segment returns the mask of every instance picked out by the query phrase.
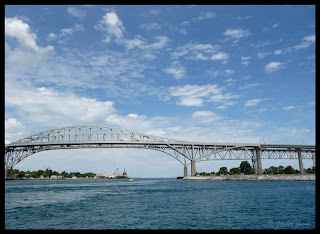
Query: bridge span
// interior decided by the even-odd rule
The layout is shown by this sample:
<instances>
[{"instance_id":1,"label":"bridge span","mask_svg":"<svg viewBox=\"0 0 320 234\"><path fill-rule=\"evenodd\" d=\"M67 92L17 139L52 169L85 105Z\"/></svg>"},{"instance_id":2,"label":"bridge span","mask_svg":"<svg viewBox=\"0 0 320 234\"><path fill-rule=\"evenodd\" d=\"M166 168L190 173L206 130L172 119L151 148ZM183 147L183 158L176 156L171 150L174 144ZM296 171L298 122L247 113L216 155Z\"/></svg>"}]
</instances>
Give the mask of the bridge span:
<instances>
[{"instance_id":1,"label":"bridge span","mask_svg":"<svg viewBox=\"0 0 320 234\"><path fill-rule=\"evenodd\" d=\"M91 125L73 126L54 129L39 133L33 135L5 145L5 178L12 178L13 167L26 158L38 152L49 150L74 149L97 148L127 148L148 149L163 152L177 160L184 166L184 177L188 176L188 166L191 165L191 176L196 175L196 162L212 160L251 160L256 174L262 174L262 159L298 159L300 171L303 175L304 172L302 159L312 159L315 164L315 145L266 144L240 143L200 142L193 142L176 140L171 138L162 137L139 133L130 130L115 127Z\"/></svg>"}]
</instances>

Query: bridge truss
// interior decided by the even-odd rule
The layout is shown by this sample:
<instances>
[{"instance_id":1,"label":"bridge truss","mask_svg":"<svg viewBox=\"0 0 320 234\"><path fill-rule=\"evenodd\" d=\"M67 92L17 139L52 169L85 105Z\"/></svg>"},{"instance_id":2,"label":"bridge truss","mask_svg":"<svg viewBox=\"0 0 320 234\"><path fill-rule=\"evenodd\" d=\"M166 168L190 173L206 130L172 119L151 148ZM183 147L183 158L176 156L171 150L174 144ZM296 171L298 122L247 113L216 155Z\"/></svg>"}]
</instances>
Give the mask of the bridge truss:
<instances>
[{"instance_id":1,"label":"bridge truss","mask_svg":"<svg viewBox=\"0 0 320 234\"><path fill-rule=\"evenodd\" d=\"M191 164L191 175L195 175L195 162L213 160L251 160L254 168L257 174L261 174L262 165L260 159L299 159L300 171L303 170L302 159L312 159L315 165L315 146L307 145L285 145L238 143L222 143L194 142L180 141L169 138L148 135L135 132L130 130L106 126L87 125L85 126L76 126L60 128L38 133L9 144L5 145L5 169L11 169L20 162L31 155L39 152L48 150L69 149L102 148L126 148L147 149L159 151L167 154L181 163L184 167L184 175L186 176L187 166Z\"/></svg>"}]
</instances>

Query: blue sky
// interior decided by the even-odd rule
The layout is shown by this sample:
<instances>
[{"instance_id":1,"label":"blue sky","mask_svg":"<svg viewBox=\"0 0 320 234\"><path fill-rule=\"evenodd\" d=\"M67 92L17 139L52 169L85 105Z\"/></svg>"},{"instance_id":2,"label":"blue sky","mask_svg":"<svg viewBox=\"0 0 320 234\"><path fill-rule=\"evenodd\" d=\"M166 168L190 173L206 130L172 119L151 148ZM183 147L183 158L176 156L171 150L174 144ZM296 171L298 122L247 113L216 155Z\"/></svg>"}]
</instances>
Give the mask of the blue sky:
<instances>
[{"instance_id":1,"label":"blue sky","mask_svg":"<svg viewBox=\"0 0 320 234\"><path fill-rule=\"evenodd\" d=\"M315 6L310 5L248 6L210 6L164 5L160 6L52 5L25 6L10 5L5 7L5 141L11 142L38 132L60 127L84 124L95 124L127 128L139 132L189 141L270 143L275 144L315 144ZM113 172L117 166L132 172L134 176L149 177L178 176L183 174L183 165L163 153L144 150L105 149L101 150L76 150L44 152L30 156L15 167L24 170L37 170L50 166L54 171ZM197 163L197 171L217 171L221 166L234 167L239 165L241 161L210 161ZM264 159L262 167L290 165L298 169L298 162L287 160L269 161ZM305 168L312 166L312 162L305 160Z\"/></svg>"}]
</instances>

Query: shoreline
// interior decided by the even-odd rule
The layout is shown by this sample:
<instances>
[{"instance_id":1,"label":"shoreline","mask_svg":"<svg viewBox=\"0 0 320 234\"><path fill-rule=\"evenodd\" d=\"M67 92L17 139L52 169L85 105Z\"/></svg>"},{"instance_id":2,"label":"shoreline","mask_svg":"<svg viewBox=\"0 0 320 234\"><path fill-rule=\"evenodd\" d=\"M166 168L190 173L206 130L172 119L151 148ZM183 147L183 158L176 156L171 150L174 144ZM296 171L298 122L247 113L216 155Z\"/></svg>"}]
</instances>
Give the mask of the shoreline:
<instances>
[{"instance_id":1,"label":"shoreline","mask_svg":"<svg viewBox=\"0 0 320 234\"><path fill-rule=\"evenodd\" d=\"M235 175L215 176L190 176L182 178L182 179L187 180L203 180L224 181L315 181L315 174L294 175L286 174L278 174L276 175Z\"/></svg>"}]
</instances>

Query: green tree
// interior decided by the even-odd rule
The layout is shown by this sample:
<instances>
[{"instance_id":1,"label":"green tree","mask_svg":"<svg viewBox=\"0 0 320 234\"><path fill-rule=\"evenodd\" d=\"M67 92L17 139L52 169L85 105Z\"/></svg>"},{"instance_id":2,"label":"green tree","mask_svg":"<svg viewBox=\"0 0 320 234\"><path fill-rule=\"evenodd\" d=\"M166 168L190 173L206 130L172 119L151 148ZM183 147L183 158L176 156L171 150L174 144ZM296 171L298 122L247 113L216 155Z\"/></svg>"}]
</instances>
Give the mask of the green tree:
<instances>
[{"instance_id":1,"label":"green tree","mask_svg":"<svg viewBox=\"0 0 320 234\"><path fill-rule=\"evenodd\" d=\"M238 174L242 173L241 172L240 168L231 168L229 172L230 175Z\"/></svg>"},{"instance_id":2,"label":"green tree","mask_svg":"<svg viewBox=\"0 0 320 234\"><path fill-rule=\"evenodd\" d=\"M278 174L283 174L284 172L284 167L280 165L278 168Z\"/></svg>"},{"instance_id":3,"label":"green tree","mask_svg":"<svg viewBox=\"0 0 320 234\"><path fill-rule=\"evenodd\" d=\"M225 174L223 175L228 174L228 169L226 167L222 167L218 170L220 171L217 173L218 175Z\"/></svg>"},{"instance_id":4,"label":"green tree","mask_svg":"<svg viewBox=\"0 0 320 234\"><path fill-rule=\"evenodd\" d=\"M296 169L292 168L292 166L287 166L283 171L283 173L288 174L295 174L295 170Z\"/></svg>"},{"instance_id":5,"label":"green tree","mask_svg":"<svg viewBox=\"0 0 320 234\"><path fill-rule=\"evenodd\" d=\"M247 174L254 174L254 170L253 169L248 161L242 161L240 164L240 169L242 173Z\"/></svg>"},{"instance_id":6,"label":"green tree","mask_svg":"<svg viewBox=\"0 0 320 234\"><path fill-rule=\"evenodd\" d=\"M18 169L14 169L13 172L13 174L19 174L19 170Z\"/></svg>"},{"instance_id":7,"label":"green tree","mask_svg":"<svg viewBox=\"0 0 320 234\"><path fill-rule=\"evenodd\" d=\"M22 178L20 177L25 177L25 172L24 171L21 171L18 173L18 177Z\"/></svg>"},{"instance_id":8,"label":"green tree","mask_svg":"<svg viewBox=\"0 0 320 234\"><path fill-rule=\"evenodd\" d=\"M42 170L38 170L36 173L36 177L38 178L41 176L39 175L44 175L44 171Z\"/></svg>"}]
</instances>

